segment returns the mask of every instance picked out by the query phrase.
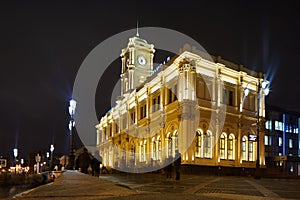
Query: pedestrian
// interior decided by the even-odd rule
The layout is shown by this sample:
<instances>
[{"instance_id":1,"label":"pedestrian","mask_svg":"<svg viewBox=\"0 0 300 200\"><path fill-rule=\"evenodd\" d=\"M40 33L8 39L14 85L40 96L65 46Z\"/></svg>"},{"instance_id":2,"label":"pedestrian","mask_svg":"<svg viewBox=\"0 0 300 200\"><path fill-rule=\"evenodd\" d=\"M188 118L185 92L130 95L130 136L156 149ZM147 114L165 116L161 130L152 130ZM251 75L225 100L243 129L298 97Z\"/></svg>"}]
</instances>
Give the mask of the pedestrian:
<instances>
[{"instance_id":1,"label":"pedestrian","mask_svg":"<svg viewBox=\"0 0 300 200\"><path fill-rule=\"evenodd\" d=\"M94 153L92 161L92 171L93 169L92 174L94 176L99 177L100 171L100 164L102 164L101 160L102 162L102 160L99 154L99 152L97 149Z\"/></svg>"},{"instance_id":2,"label":"pedestrian","mask_svg":"<svg viewBox=\"0 0 300 200\"><path fill-rule=\"evenodd\" d=\"M87 174L88 172L88 168L90 165L91 161L90 156L87 149L85 147L83 150L83 153L82 153L78 156L79 168L81 168L81 172Z\"/></svg>"},{"instance_id":3,"label":"pedestrian","mask_svg":"<svg viewBox=\"0 0 300 200\"><path fill-rule=\"evenodd\" d=\"M181 155L177 149L175 152L175 159L176 159L174 163L175 170L176 176L176 178L174 179L179 180L180 180L180 175L181 159Z\"/></svg>"},{"instance_id":4,"label":"pedestrian","mask_svg":"<svg viewBox=\"0 0 300 200\"><path fill-rule=\"evenodd\" d=\"M49 182L54 182L56 177L55 176L53 172L51 171L50 170L49 177L48 178Z\"/></svg>"},{"instance_id":5,"label":"pedestrian","mask_svg":"<svg viewBox=\"0 0 300 200\"><path fill-rule=\"evenodd\" d=\"M172 171L173 165L172 167L173 163L173 159L171 156L167 158L166 163L167 164L166 167L166 177L168 178L172 178L172 173L173 169Z\"/></svg>"}]
</instances>

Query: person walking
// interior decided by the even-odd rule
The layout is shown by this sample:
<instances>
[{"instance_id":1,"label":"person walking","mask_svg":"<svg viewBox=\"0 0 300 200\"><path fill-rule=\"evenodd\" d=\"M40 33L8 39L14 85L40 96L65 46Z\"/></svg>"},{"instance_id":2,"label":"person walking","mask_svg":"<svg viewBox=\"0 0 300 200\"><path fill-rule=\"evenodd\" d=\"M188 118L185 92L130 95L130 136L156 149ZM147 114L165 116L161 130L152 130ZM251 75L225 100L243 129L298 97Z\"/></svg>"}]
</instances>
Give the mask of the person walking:
<instances>
[{"instance_id":1,"label":"person walking","mask_svg":"<svg viewBox=\"0 0 300 200\"><path fill-rule=\"evenodd\" d=\"M90 156L87 149L85 147L83 150L83 153L82 153L78 156L79 168L81 168L81 172L87 174L88 172L88 167L90 166L91 162Z\"/></svg>"},{"instance_id":2,"label":"person walking","mask_svg":"<svg viewBox=\"0 0 300 200\"><path fill-rule=\"evenodd\" d=\"M176 178L174 179L179 180L180 180L180 175L181 159L181 155L177 149L175 152L175 159L176 159L174 163L175 172L176 174Z\"/></svg>"},{"instance_id":3,"label":"person walking","mask_svg":"<svg viewBox=\"0 0 300 200\"><path fill-rule=\"evenodd\" d=\"M170 156L171 157L167 158L166 163L167 164L166 167L166 177L168 178L172 178L172 171L173 165L172 167L173 163L173 158Z\"/></svg>"},{"instance_id":4,"label":"person walking","mask_svg":"<svg viewBox=\"0 0 300 200\"><path fill-rule=\"evenodd\" d=\"M100 173L100 164L102 164L102 160L99 154L99 152L97 149L94 153L92 161L92 171L93 169L92 175L98 177L99 177Z\"/></svg>"}]
</instances>

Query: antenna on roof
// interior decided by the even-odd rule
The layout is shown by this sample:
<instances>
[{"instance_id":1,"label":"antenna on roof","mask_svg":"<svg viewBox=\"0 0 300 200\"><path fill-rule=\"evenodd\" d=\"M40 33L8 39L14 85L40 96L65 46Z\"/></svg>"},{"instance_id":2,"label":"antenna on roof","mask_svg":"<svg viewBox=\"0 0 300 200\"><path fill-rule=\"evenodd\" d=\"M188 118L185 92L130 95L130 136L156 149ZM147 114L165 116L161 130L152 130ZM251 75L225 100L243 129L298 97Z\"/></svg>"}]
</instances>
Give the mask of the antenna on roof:
<instances>
[{"instance_id":1,"label":"antenna on roof","mask_svg":"<svg viewBox=\"0 0 300 200\"><path fill-rule=\"evenodd\" d=\"M139 37L138 26L138 20L137 22L137 26L136 30L137 32L136 31L136 36Z\"/></svg>"}]
</instances>

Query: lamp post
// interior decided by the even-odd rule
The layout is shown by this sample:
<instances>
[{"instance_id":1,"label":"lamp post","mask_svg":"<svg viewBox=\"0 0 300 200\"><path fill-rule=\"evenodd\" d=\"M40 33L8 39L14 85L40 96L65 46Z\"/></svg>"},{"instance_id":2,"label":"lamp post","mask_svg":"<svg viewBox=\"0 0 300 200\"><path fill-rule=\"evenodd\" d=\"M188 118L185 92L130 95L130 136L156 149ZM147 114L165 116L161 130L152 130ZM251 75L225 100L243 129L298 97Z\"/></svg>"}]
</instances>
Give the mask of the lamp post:
<instances>
[{"instance_id":1,"label":"lamp post","mask_svg":"<svg viewBox=\"0 0 300 200\"><path fill-rule=\"evenodd\" d=\"M257 145L257 157L256 164L255 179L260 179L261 176L260 171L260 125L261 127L260 120L261 122L260 113L261 95L266 96L269 94L269 88L266 87L268 83L265 81L262 82L258 81L257 98L257 125L256 123L257 129L257 135L256 139ZM245 98L247 95L248 97L249 91L248 86L250 82L249 82L246 87L244 91Z\"/></svg>"},{"instance_id":2,"label":"lamp post","mask_svg":"<svg viewBox=\"0 0 300 200\"><path fill-rule=\"evenodd\" d=\"M14 163L16 166L17 162L18 150L19 149L15 148L13 150L14 159L15 163Z\"/></svg>"},{"instance_id":3,"label":"lamp post","mask_svg":"<svg viewBox=\"0 0 300 200\"><path fill-rule=\"evenodd\" d=\"M50 146L51 157L50 158L50 171L52 171L53 155L54 147L54 146L52 143Z\"/></svg>"},{"instance_id":4,"label":"lamp post","mask_svg":"<svg viewBox=\"0 0 300 200\"><path fill-rule=\"evenodd\" d=\"M70 100L69 113L71 117L71 119L69 123L70 136L69 143L70 141L69 148L69 165L71 170L75 169L74 168L74 160L75 158L73 150L73 128L75 125L74 117L76 106L76 101L73 99Z\"/></svg>"}]
</instances>

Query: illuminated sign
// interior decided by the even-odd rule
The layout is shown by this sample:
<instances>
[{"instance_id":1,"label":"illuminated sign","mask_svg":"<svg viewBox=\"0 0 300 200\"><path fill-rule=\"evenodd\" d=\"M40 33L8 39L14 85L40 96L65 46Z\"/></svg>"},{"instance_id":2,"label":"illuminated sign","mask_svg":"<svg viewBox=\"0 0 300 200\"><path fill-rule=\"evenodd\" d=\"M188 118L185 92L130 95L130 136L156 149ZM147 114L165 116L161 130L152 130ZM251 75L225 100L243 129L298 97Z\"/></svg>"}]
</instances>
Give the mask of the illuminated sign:
<instances>
[{"instance_id":1,"label":"illuminated sign","mask_svg":"<svg viewBox=\"0 0 300 200\"><path fill-rule=\"evenodd\" d=\"M251 134L249 134L248 137L249 141L251 141L256 142L257 140L257 135Z\"/></svg>"}]
</instances>

